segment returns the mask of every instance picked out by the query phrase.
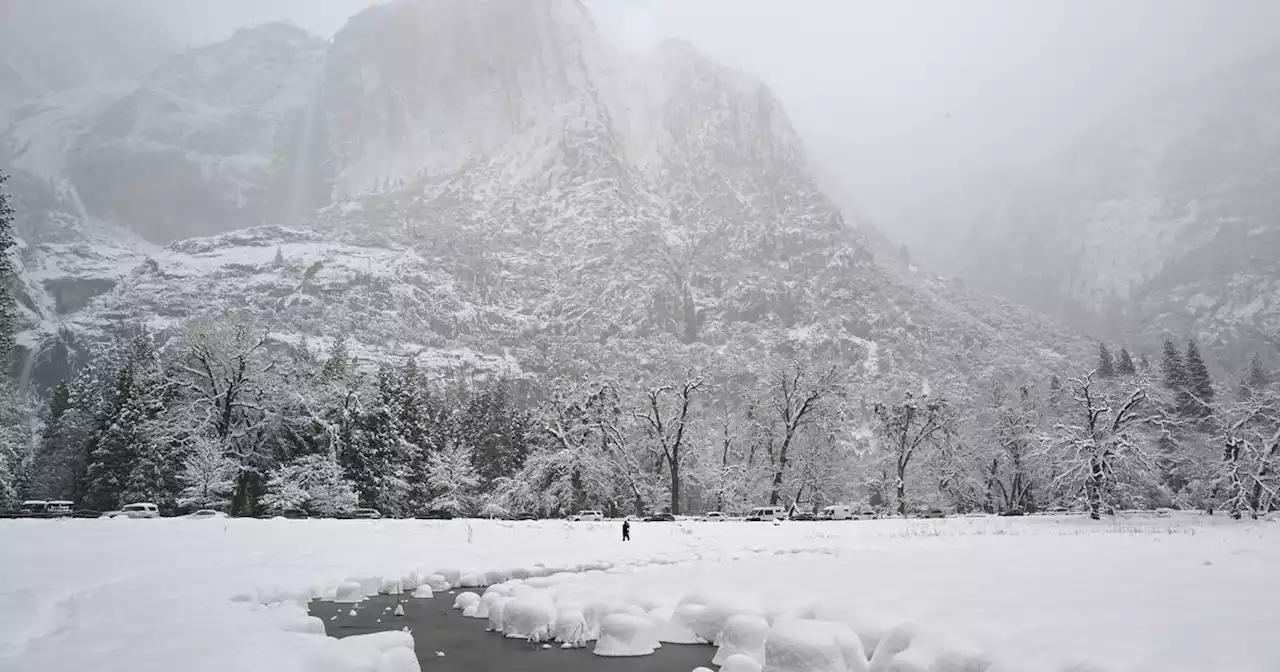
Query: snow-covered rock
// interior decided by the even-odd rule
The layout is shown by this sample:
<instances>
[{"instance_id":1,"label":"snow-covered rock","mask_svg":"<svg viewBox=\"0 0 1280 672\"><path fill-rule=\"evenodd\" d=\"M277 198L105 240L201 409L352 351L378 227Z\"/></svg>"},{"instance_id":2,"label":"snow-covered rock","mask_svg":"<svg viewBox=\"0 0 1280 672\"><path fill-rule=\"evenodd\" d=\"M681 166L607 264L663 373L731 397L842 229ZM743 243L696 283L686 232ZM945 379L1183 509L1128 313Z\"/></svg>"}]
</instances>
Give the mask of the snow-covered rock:
<instances>
[{"instance_id":1,"label":"snow-covered rock","mask_svg":"<svg viewBox=\"0 0 1280 672\"><path fill-rule=\"evenodd\" d=\"M481 596L473 592L463 592L456 595L453 605L453 609L458 610L464 610L479 603Z\"/></svg>"},{"instance_id":2,"label":"snow-covered rock","mask_svg":"<svg viewBox=\"0 0 1280 672\"><path fill-rule=\"evenodd\" d=\"M735 654L727 658L720 665L720 672L762 672L762 665L757 659L741 654Z\"/></svg>"},{"instance_id":3,"label":"snow-covered rock","mask_svg":"<svg viewBox=\"0 0 1280 672\"><path fill-rule=\"evenodd\" d=\"M349 604L361 602L365 596L361 583L354 581L348 581L340 584L337 588L334 601L339 604Z\"/></svg>"},{"instance_id":4,"label":"snow-covered rock","mask_svg":"<svg viewBox=\"0 0 1280 672\"><path fill-rule=\"evenodd\" d=\"M600 633L593 651L594 655L612 657L625 657L651 655L655 650L651 621L647 617L623 613L614 613L605 618L600 629Z\"/></svg>"},{"instance_id":5,"label":"snow-covered rock","mask_svg":"<svg viewBox=\"0 0 1280 672\"><path fill-rule=\"evenodd\" d=\"M824 621L795 619L781 621L772 628L766 641L763 672L868 672L868 662L857 635L840 624Z\"/></svg>"},{"instance_id":6,"label":"snow-covered rock","mask_svg":"<svg viewBox=\"0 0 1280 672\"><path fill-rule=\"evenodd\" d=\"M557 618L556 607L548 595L541 594L525 594L512 597L503 610L503 633L508 638L526 639L532 642L544 642L553 638Z\"/></svg>"},{"instance_id":7,"label":"snow-covered rock","mask_svg":"<svg viewBox=\"0 0 1280 672\"><path fill-rule=\"evenodd\" d=\"M420 665L413 648L397 647L386 651L381 656L377 665L376 672L421 672Z\"/></svg>"},{"instance_id":8,"label":"snow-covered rock","mask_svg":"<svg viewBox=\"0 0 1280 672\"><path fill-rule=\"evenodd\" d=\"M689 644L710 643L697 635L693 627L706 607L702 604L684 603L678 605L672 614L667 624L659 630L658 638L661 642L677 644Z\"/></svg>"},{"instance_id":9,"label":"snow-covered rock","mask_svg":"<svg viewBox=\"0 0 1280 672\"><path fill-rule=\"evenodd\" d=\"M412 594L413 598L428 599L434 597L434 592L431 586L425 584L417 587Z\"/></svg>"},{"instance_id":10,"label":"snow-covered rock","mask_svg":"<svg viewBox=\"0 0 1280 672\"><path fill-rule=\"evenodd\" d=\"M512 598L503 596L499 596L489 607L488 614L487 631L492 632L502 632L504 625L504 616L506 605L510 603Z\"/></svg>"},{"instance_id":11,"label":"snow-covered rock","mask_svg":"<svg viewBox=\"0 0 1280 672\"><path fill-rule=\"evenodd\" d=\"M730 656L741 654L749 657L763 664L765 660L765 643L770 631L770 625L763 617L753 614L738 614L727 619L719 637L717 650L712 662L722 666Z\"/></svg>"},{"instance_id":12,"label":"snow-covered rock","mask_svg":"<svg viewBox=\"0 0 1280 672\"><path fill-rule=\"evenodd\" d=\"M577 608L558 608L554 636L556 641L573 648L585 646L590 639L586 620L582 611Z\"/></svg>"}]
</instances>

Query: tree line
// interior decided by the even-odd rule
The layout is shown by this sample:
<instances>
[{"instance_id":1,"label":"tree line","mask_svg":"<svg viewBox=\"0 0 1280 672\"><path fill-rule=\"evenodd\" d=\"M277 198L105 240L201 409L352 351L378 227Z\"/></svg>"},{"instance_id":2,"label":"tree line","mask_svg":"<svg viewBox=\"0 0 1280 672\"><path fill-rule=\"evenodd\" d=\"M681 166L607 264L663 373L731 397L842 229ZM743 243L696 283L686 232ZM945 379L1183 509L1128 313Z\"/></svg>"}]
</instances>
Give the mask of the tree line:
<instances>
[{"instance_id":1,"label":"tree line","mask_svg":"<svg viewBox=\"0 0 1280 672\"><path fill-rule=\"evenodd\" d=\"M0 506L25 498L69 499L86 509L109 510L134 501L152 501L171 511L219 507L239 516L297 512L327 516L364 505L398 517L444 508L463 515L560 515L590 507L616 513L736 511L764 504L811 508L844 501L903 515L935 509L1000 513L1069 508L1099 517L1126 508L1179 507L1254 516L1276 507L1280 442L1280 396L1274 375L1258 357L1239 381L1215 382L1194 341L1165 343L1158 363L1099 343L1096 361L1071 363L1054 376L1044 364L1012 361L1005 370L976 372L976 380L927 380L845 362L770 359L749 365L681 364L679 356L662 372L600 371L587 375L464 375L425 367L414 357L375 362L354 357L341 337L318 347L232 315L218 322L194 322L157 333L138 327L90 350L44 402L21 396L7 371L0 379ZM0 282L0 350L11 351L16 311L10 282ZM0 198L0 277L12 279L10 209Z\"/></svg>"}]
</instances>

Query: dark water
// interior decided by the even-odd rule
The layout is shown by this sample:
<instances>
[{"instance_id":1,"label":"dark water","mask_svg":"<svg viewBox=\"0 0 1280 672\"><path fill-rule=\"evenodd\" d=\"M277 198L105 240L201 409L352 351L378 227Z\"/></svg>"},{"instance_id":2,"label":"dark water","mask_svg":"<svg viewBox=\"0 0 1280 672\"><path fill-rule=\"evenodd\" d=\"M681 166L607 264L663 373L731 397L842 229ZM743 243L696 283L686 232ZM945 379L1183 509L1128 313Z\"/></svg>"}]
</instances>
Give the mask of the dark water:
<instances>
[{"instance_id":1,"label":"dark water","mask_svg":"<svg viewBox=\"0 0 1280 672\"><path fill-rule=\"evenodd\" d=\"M371 597L358 605L311 602L310 612L322 620L330 636L339 637L402 629L408 625L415 641L415 649L424 672L689 672L700 665L715 668L710 662L716 650L712 646L665 644L649 657L609 658L592 655L591 648L563 650L556 643L549 649L520 640L508 639L497 633L486 632L487 619L463 618L460 611L451 610L455 595L444 593L430 599L411 598L407 595ZM398 617L392 615L397 603L404 604L405 616ZM353 608L357 613L354 617L348 614Z\"/></svg>"}]
</instances>

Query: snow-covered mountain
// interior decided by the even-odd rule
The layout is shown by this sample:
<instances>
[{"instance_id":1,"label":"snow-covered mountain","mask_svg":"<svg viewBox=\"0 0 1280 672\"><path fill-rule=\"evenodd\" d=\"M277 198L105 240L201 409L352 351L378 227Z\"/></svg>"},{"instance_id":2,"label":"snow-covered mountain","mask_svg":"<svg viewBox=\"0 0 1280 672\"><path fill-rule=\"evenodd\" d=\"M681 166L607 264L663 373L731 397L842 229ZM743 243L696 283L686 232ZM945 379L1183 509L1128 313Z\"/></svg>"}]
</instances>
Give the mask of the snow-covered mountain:
<instances>
[{"instance_id":1,"label":"snow-covered mountain","mask_svg":"<svg viewBox=\"0 0 1280 672\"><path fill-rule=\"evenodd\" d=\"M1280 319L1280 163L1280 54L1272 54L1179 86L1094 129L1065 155L1032 178L1015 184L976 216L962 271L984 289L1112 333L1134 335L1150 350L1166 335L1202 338L1229 369L1244 364L1255 351L1275 353Z\"/></svg>"},{"instance_id":2,"label":"snow-covered mountain","mask_svg":"<svg viewBox=\"0 0 1280 672\"><path fill-rule=\"evenodd\" d=\"M161 326L240 309L271 325L279 341L315 343L345 335L368 357L421 352L440 365L531 373L620 366L625 370L658 369L676 360L749 369L779 354L839 357L875 377L892 372L973 379L1029 362L1035 368L1059 366L1081 343L1049 321L918 272L880 254L868 231L843 217L816 185L785 112L766 86L673 42L641 55L617 53L602 42L580 2L400 0L367 9L327 44L281 25L245 30L226 42L177 56L125 89L72 88L35 99L4 136L4 161L17 172L30 342L50 339L60 327L93 338L130 319Z\"/></svg>"}]
</instances>

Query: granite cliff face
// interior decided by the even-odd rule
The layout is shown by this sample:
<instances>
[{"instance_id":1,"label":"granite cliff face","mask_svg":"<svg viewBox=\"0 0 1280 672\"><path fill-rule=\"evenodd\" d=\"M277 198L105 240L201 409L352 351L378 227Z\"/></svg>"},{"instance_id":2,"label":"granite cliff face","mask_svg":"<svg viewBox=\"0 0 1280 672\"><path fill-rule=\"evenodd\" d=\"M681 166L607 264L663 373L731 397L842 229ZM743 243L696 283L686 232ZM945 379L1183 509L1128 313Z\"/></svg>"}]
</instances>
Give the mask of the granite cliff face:
<instances>
[{"instance_id":1,"label":"granite cliff face","mask_svg":"<svg viewBox=\"0 0 1280 672\"><path fill-rule=\"evenodd\" d=\"M677 360L749 369L792 354L835 358L875 379L897 373L971 380L1010 366L1055 367L1080 348L1080 341L1051 322L882 258L872 232L844 218L817 186L784 109L764 84L711 62L684 43L668 43L642 55L618 53L603 43L578 2L398 0L358 14L329 44L282 25L243 30L226 42L172 57L131 86L71 88L29 102L3 138L2 163L15 171L28 323L27 345L44 350L60 329L92 340L131 320L168 328L192 317L249 311L285 342L320 344L342 335L368 358L414 352L439 364L530 374L602 367L641 370Z\"/></svg>"}]
</instances>

